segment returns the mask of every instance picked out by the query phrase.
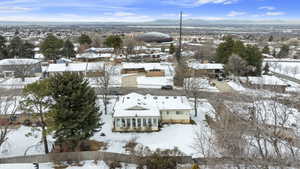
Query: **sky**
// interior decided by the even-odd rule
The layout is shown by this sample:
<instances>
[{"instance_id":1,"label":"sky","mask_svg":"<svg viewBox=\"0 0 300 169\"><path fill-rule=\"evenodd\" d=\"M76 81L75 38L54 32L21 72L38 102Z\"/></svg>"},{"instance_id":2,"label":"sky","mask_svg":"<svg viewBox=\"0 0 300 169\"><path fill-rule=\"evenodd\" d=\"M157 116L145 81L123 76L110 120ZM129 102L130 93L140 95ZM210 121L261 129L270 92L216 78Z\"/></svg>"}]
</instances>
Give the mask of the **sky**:
<instances>
[{"instance_id":1,"label":"sky","mask_svg":"<svg viewBox=\"0 0 300 169\"><path fill-rule=\"evenodd\" d=\"M217 20L229 19L232 20L238 19L243 20L300 20L300 11L299 13L300 4L299 0L0 0L0 21L31 21L66 22L140 22L151 21L159 19L177 19L180 11L183 11L185 19L194 19Z\"/></svg>"}]
</instances>

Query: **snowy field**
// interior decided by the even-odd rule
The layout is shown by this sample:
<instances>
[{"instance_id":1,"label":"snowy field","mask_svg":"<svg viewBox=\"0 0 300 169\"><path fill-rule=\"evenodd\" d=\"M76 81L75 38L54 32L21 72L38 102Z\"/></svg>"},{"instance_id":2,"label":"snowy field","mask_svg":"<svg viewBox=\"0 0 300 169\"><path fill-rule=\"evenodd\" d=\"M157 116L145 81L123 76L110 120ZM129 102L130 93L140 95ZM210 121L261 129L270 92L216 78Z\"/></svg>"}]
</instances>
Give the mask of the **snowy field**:
<instances>
[{"instance_id":1,"label":"snowy field","mask_svg":"<svg viewBox=\"0 0 300 169\"><path fill-rule=\"evenodd\" d=\"M282 74L295 78L300 79L300 62L299 60L296 62L290 62L292 61L286 62L284 61L280 62L276 62L268 61L270 68L270 70L275 72L278 73Z\"/></svg>"}]
</instances>

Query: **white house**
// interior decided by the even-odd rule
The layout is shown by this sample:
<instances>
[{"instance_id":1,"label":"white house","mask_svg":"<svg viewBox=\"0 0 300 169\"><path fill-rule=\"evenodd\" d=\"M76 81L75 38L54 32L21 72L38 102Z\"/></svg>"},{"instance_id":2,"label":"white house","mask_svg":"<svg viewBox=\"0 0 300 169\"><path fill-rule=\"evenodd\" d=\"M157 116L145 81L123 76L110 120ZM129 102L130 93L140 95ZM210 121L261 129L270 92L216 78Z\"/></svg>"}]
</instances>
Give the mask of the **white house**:
<instances>
[{"instance_id":1,"label":"white house","mask_svg":"<svg viewBox=\"0 0 300 169\"><path fill-rule=\"evenodd\" d=\"M183 96L161 96L143 95L135 93L130 93L130 94L120 97L118 101L116 102L113 115L113 122L114 126L113 131L158 131L160 124L167 123L190 123L190 113L192 110L187 98Z\"/></svg>"}]
</instances>

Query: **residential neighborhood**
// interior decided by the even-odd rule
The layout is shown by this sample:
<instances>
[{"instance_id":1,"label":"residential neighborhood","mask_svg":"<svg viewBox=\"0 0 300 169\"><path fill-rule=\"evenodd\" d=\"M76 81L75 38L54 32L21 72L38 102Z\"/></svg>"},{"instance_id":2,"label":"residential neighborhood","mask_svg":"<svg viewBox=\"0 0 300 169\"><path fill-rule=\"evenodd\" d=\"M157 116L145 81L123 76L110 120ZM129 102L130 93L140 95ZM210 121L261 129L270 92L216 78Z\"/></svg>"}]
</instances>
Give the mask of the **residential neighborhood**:
<instances>
[{"instance_id":1,"label":"residential neighborhood","mask_svg":"<svg viewBox=\"0 0 300 169\"><path fill-rule=\"evenodd\" d=\"M250 4L240 1L192 1L176 2L184 11L179 13L177 6L175 13L166 15L156 10L168 10L176 1L156 2L112 2L104 1L100 4L90 1L74 0L74 5L64 0L50 2L45 0L45 5L55 11L66 10L69 5L82 12L79 16L72 15L60 16L74 20L62 21L54 16L45 21L33 15L27 18L35 21L19 21L17 16L11 17L12 21L5 21L5 7L15 10L27 11L48 10L36 1L31 1L33 8L9 6L14 4L23 5L30 1L10 1L5 0L0 2L0 169L89 169L213 169L300 169L300 27L297 19L280 19L289 13L275 12L281 7L265 6L272 2L260 1L256 2L258 12L268 11L259 15L251 12L231 11L227 14L219 14L227 18L211 17L194 17L193 11L208 6L212 8L233 5ZM138 6L145 3L150 6L161 5L158 9L149 12L161 14L159 18L148 21L146 14L142 16L128 12L109 13L111 9L125 10L134 3ZM99 21L91 16L85 18L83 14L88 12L92 15L100 6L103 11L103 21ZM286 2L294 5L298 2ZM47 12L39 17L46 17ZM81 8L90 9L83 12ZM209 15L214 16L213 11Z\"/></svg>"}]
</instances>

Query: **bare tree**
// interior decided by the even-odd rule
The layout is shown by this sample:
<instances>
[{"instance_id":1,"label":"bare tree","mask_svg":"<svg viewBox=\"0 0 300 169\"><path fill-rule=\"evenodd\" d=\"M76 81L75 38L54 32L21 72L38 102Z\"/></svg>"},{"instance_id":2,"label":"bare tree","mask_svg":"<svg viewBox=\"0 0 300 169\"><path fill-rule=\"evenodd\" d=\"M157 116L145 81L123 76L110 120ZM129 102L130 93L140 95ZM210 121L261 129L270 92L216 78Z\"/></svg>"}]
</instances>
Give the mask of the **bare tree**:
<instances>
[{"instance_id":1,"label":"bare tree","mask_svg":"<svg viewBox=\"0 0 300 169\"><path fill-rule=\"evenodd\" d=\"M11 131L10 126L12 122L16 119L16 112L18 108L17 97L13 96L1 96L0 94L0 115L1 119L0 136L0 147L7 141L9 132Z\"/></svg>"},{"instance_id":2,"label":"bare tree","mask_svg":"<svg viewBox=\"0 0 300 169\"><path fill-rule=\"evenodd\" d=\"M230 55L228 62L225 66L225 70L231 73L236 76L241 76L245 75L245 72L246 74L248 70L248 66L246 61L240 57L236 55L232 55L231 57Z\"/></svg>"},{"instance_id":3,"label":"bare tree","mask_svg":"<svg viewBox=\"0 0 300 169\"><path fill-rule=\"evenodd\" d=\"M28 77L33 76L34 73L39 70L36 69L40 69L41 72L41 67L38 65L41 63L37 62L37 64L35 61L31 60L23 59L19 59L21 60L9 60L9 64L7 66L8 69L14 72L15 76L20 77L22 77L21 78L23 82L25 81L25 77Z\"/></svg>"},{"instance_id":4,"label":"bare tree","mask_svg":"<svg viewBox=\"0 0 300 169\"><path fill-rule=\"evenodd\" d=\"M195 77L196 76L192 76L188 78L185 78L184 81L184 90L187 96L187 97L191 98L189 97L193 98L194 103L194 107L195 117L197 117L198 111L198 100L200 96L200 90L206 89L209 85L209 81L203 78Z\"/></svg>"},{"instance_id":5,"label":"bare tree","mask_svg":"<svg viewBox=\"0 0 300 169\"><path fill-rule=\"evenodd\" d=\"M110 88L112 84L113 80L113 76L115 75L116 71L115 66L104 63L103 65L99 67L99 70L101 74L100 76L96 78L97 86L101 95L104 107L104 113L107 114L108 110L107 106L109 102L109 97L108 97L111 92Z\"/></svg>"}]
</instances>

